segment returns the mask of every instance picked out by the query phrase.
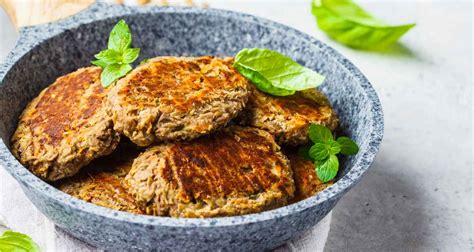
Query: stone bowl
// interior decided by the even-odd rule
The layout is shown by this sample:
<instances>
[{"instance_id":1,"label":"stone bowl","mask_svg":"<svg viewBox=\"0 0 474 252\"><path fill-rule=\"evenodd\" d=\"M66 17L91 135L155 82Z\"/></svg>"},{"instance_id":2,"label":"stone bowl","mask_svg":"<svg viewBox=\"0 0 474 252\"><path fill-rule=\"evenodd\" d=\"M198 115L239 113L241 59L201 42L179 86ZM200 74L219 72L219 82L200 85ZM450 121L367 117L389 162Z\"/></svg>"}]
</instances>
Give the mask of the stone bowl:
<instances>
[{"instance_id":1,"label":"stone bowl","mask_svg":"<svg viewBox=\"0 0 474 252\"><path fill-rule=\"evenodd\" d=\"M130 7L97 3L75 16L53 23L23 28L16 46L0 67L0 163L18 182L26 195L43 214L68 233L92 245L111 250L151 249L162 250L195 251L223 250L255 251L275 248L296 237L316 224L335 206L339 199L357 183L370 166L378 150L383 134L383 115L379 100L372 86L363 74L348 60L333 49L316 39L286 26L267 20L244 14L221 10L171 7ZM325 75L327 79L320 88L328 96L341 120L341 131L355 140L360 145L360 151L357 155L342 159L339 175L335 184L317 195L292 205L265 212L240 216L202 219L192 219L136 215L104 208L73 198L36 177L17 161L9 150L9 141L18 121L18 117L28 102L58 77L90 64L94 54L105 48L109 32L118 19L125 19L130 26L133 34L133 46L142 48L140 60L159 55L193 56L202 55L231 56L246 47L261 47L276 50L291 57L300 63Z\"/></svg>"}]
</instances>

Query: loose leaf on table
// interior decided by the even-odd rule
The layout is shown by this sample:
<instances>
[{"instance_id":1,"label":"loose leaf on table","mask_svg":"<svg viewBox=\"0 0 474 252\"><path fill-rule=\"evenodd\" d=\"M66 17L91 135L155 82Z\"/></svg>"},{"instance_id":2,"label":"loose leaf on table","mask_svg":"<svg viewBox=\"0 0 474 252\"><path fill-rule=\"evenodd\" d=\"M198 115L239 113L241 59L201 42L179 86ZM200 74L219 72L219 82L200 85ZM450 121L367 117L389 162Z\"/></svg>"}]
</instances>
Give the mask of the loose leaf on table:
<instances>
[{"instance_id":1,"label":"loose leaf on table","mask_svg":"<svg viewBox=\"0 0 474 252\"><path fill-rule=\"evenodd\" d=\"M0 238L0 251L5 251L5 252L9 251L20 252L38 252L40 251L38 245L28 236L24 234L16 232L10 231L5 231Z\"/></svg>"},{"instance_id":2,"label":"loose leaf on table","mask_svg":"<svg viewBox=\"0 0 474 252\"><path fill-rule=\"evenodd\" d=\"M336 177L339 167L339 162L337 156L333 154L331 154L326 160L321 163L320 162L322 161L317 161L315 162L316 170L317 175L322 182L327 182L331 180Z\"/></svg>"},{"instance_id":3,"label":"loose leaf on table","mask_svg":"<svg viewBox=\"0 0 474 252\"><path fill-rule=\"evenodd\" d=\"M257 48L247 49L242 50L235 56L234 67L245 77L255 84L257 88L264 92L278 96L293 95L295 91L299 91L319 86L324 80L324 76L320 75L314 71L308 68L302 66L290 58L278 52L267 49Z\"/></svg>"},{"instance_id":4,"label":"loose leaf on table","mask_svg":"<svg viewBox=\"0 0 474 252\"><path fill-rule=\"evenodd\" d=\"M327 33L331 37L337 41L348 46L359 49L383 49L396 42L403 35L416 25L414 24L399 25L395 26L389 25L378 19L372 16L360 7L350 0L313 0L312 5L312 14L316 17L319 28Z\"/></svg>"}]
</instances>

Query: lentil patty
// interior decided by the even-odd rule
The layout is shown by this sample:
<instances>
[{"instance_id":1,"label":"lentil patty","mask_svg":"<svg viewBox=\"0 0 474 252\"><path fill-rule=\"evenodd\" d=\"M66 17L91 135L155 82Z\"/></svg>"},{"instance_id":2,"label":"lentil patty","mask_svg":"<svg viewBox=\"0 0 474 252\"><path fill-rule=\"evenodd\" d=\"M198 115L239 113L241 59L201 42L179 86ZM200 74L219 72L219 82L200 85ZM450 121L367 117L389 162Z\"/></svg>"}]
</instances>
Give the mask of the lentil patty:
<instances>
[{"instance_id":1,"label":"lentil patty","mask_svg":"<svg viewBox=\"0 0 474 252\"><path fill-rule=\"evenodd\" d=\"M225 125L241 111L247 102L249 94L249 82L232 67L232 58L223 59L210 56L202 57L157 57L138 67L117 83L110 94L114 115L115 129L129 138L139 146L148 146L154 142L184 140L190 140L210 132Z\"/></svg>"},{"instance_id":2,"label":"lentil patty","mask_svg":"<svg viewBox=\"0 0 474 252\"><path fill-rule=\"evenodd\" d=\"M283 96L279 97L263 93L253 86L248 104L239 117L240 124L259 128L265 130L274 135L279 144L297 145L309 143L307 131L311 123L320 124L325 126L332 130L336 128L339 121L328 100L322 93L315 89L310 89L298 92L290 96Z\"/></svg>"},{"instance_id":3,"label":"lentil patty","mask_svg":"<svg viewBox=\"0 0 474 252\"><path fill-rule=\"evenodd\" d=\"M144 152L134 161L131 171L126 177L125 182L129 190L146 210L147 214L177 217L208 217L238 215L258 212L283 206L293 197L294 187L291 170L287 158L283 155L270 134L264 131L254 128L245 128L233 126L219 131L210 136L199 138L194 141L159 145L151 148Z\"/></svg>"},{"instance_id":4,"label":"lentil patty","mask_svg":"<svg viewBox=\"0 0 474 252\"><path fill-rule=\"evenodd\" d=\"M80 168L86 165L95 158L108 154L114 150L119 141L119 134L114 131L112 117L105 89L101 86L100 79L101 68L97 67L83 68L59 78L51 85L41 92L39 96L29 103L20 117L18 126L11 140L12 152L26 167L36 175L45 180L53 181L76 174Z\"/></svg>"},{"instance_id":5,"label":"lentil patty","mask_svg":"<svg viewBox=\"0 0 474 252\"><path fill-rule=\"evenodd\" d=\"M134 198L126 191L122 184L123 179L128 173L132 165L133 161L139 154L139 149L133 145L122 143L112 154L98 159L92 162L87 166L82 169L79 173L72 177L59 181L56 186L62 191L67 193L79 199L101 206L117 210L140 214L144 213L135 202Z\"/></svg>"},{"instance_id":6,"label":"lentil patty","mask_svg":"<svg viewBox=\"0 0 474 252\"><path fill-rule=\"evenodd\" d=\"M315 171L315 167L313 161L304 158L300 156L295 152L291 152L287 155L290 161L292 171L295 184L295 192L294 197L291 201L291 203L299 201L305 199L314 195L322 191L333 184L333 181L331 181L324 183L318 178Z\"/></svg>"}]
</instances>

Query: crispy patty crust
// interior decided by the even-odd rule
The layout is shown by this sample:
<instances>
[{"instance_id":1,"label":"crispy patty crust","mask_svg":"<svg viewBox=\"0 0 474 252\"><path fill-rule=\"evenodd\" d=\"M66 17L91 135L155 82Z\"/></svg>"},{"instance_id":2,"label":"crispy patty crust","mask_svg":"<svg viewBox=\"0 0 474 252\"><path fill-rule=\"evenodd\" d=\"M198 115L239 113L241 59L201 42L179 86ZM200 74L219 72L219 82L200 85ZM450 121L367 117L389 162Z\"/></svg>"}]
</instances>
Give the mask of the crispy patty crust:
<instances>
[{"instance_id":1,"label":"crispy patty crust","mask_svg":"<svg viewBox=\"0 0 474 252\"><path fill-rule=\"evenodd\" d=\"M115 129L129 138L139 146L148 146L154 142L184 140L190 140L210 132L225 125L241 111L246 104L249 94L249 82L232 67L232 58L223 59L209 56L203 57L157 57L138 67L117 83L110 94L114 115Z\"/></svg>"},{"instance_id":2,"label":"crispy patty crust","mask_svg":"<svg viewBox=\"0 0 474 252\"><path fill-rule=\"evenodd\" d=\"M132 195L128 193L122 184L123 179L128 173L131 168L133 161L139 154L139 149L130 144L120 144L118 148L110 155L98 159L92 162L87 166L82 169L79 173L74 176L57 182L57 188L77 198L97 205L117 210L140 214L144 213L137 205Z\"/></svg>"},{"instance_id":3,"label":"crispy patty crust","mask_svg":"<svg viewBox=\"0 0 474 252\"><path fill-rule=\"evenodd\" d=\"M18 126L11 140L12 152L26 167L36 175L45 180L52 181L71 176L77 173L81 167L86 165L95 158L108 154L114 150L119 141L119 134L114 131L112 116L105 89L101 86L100 79L101 68L97 67L83 68L59 78L51 85L42 91L39 96L29 103L20 117Z\"/></svg>"},{"instance_id":4,"label":"crispy patty crust","mask_svg":"<svg viewBox=\"0 0 474 252\"><path fill-rule=\"evenodd\" d=\"M293 197L294 185L289 162L269 133L255 128L245 128L233 126L221 130L210 136L199 138L194 141L160 145L150 148L139 156L134 162L131 171L126 177L125 182L129 190L146 210L147 214L177 217L208 217L238 215L258 212L283 206Z\"/></svg>"},{"instance_id":5,"label":"crispy patty crust","mask_svg":"<svg viewBox=\"0 0 474 252\"><path fill-rule=\"evenodd\" d=\"M315 167L313 161L305 159L299 155L294 151L286 152L291 164L291 168L293 172L293 176L295 185L295 193L293 198L290 203L294 203L312 196L322 191L333 184L333 181L331 181L324 183L318 178L315 171Z\"/></svg>"},{"instance_id":6,"label":"crispy patty crust","mask_svg":"<svg viewBox=\"0 0 474 252\"><path fill-rule=\"evenodd\" d=\"M298 92L293 95L280 97L263 93L252 85L251 94L247 106L239 116L239 124L256 127L265 130L274 135L279 144L298 145L308 143L309 139L307 134L308 128L311 123L320 124L325 126L332 130L336 129L338 122L337 117L328 100L322 93L315 89L310 89Z\"/></svg>"}]
</instances>

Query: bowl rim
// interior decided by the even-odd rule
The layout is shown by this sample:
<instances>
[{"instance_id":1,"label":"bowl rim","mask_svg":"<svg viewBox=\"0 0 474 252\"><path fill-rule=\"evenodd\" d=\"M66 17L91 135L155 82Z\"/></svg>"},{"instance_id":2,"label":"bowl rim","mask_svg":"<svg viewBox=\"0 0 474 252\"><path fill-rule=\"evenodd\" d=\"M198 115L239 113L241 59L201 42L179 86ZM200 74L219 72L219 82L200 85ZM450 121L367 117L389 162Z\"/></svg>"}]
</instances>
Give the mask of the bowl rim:
<instances>
[{"instance_id":1,"label":"bowl rim","mask_svg":"<svg viewBox=\"0 0 474 252\"><path fill-rule=\"evenodd\" d=\"M357 183L370 166L379 148L383 136L384 124L382 108L376 92L367 79L357 67L335 50L312 36L277 22L247 14L232 11L209 8L205 9L188 7L134 7L108 4L99 2L92 5L74 16L51 23L21 28L17 44L0 67L0 80L1 86L8 71L16 62L33 48L44 41L57 35L67 29L73 29L85 24L117 17L137 14L184 13L193 13L201 15L211 15L243 21L250 21L266 27L270 27L290 33L320 48L321 51L329 55L357 79L371 106L372 125L368 142L368 148L359 153L360 156L346 174L330 187L318 194L302 201L279 208L263 212L239 216L208 218L180 218L140 215L111 209L95 205L75 198L59 190L35 176L12 155L2 138L0 142L0 163L22 186L37 192L61 205L66 205L85 214L91 214L106 218L142 225L151 225L177 227L214 227L240 225L281 218L297 213L331 200L337 200L348 190Z\"/></svg>"}]
</instances>

